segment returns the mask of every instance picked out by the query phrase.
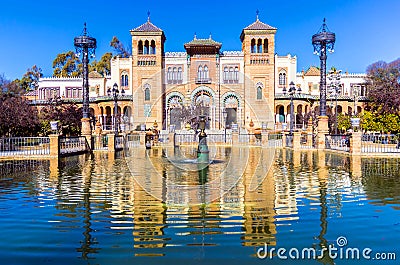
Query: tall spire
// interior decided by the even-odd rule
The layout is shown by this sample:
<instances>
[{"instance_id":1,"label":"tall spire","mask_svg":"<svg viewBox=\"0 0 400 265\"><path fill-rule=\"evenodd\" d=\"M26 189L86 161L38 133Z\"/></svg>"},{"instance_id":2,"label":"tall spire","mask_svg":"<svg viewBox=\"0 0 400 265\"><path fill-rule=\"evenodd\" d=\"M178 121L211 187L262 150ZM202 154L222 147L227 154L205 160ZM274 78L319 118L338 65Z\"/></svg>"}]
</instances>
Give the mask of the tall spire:
<instances>
[{"instance_id":1,"label":"tall spire","mask_svg":"<svg viewBox=\"0 0 400 265\"><path fill-rule=\"evenodd\" d=\"M147 13L148 17L147 21L150 22L150 12L149 9Z\"/></svg>"},{"instance_id":2,"label":"tall spire","mask_svg":"<svg viewBox=\"0 0 400 265\"><path fill-rule=\"evenodd\" d=\"M259 19L259 11L257 8L256 13L256 21L260 20Z\"/></svg>"}]
</instances>

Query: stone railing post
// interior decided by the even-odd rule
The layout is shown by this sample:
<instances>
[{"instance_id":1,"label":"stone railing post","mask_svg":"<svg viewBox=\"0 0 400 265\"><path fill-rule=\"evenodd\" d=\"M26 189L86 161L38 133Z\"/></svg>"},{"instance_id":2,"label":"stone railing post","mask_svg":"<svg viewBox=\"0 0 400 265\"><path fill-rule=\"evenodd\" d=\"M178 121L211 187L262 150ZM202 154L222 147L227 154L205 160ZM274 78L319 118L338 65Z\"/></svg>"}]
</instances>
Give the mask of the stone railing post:
<instances>
[{"instance_id":1,"label":"stone railing post","mask_svg":"<svg viewBox=\"0 0 400 265\"><path fill-rule=\"evenodd\" d=\"M238 145L239 143L239 133L237 132L232 132L232 145Z\"/></svg>"},{"instance_id":2,"label":"stone railing post","mask_svg":"<svg viewBox=\"0 0 400 265\"><path fill-rule=\"evenodd\" d=\"M283 147L287 147L287 137L288 133L286 132L282 132L282 143Z\"/></svg>"},{"instance_id":3,"label":"stone railing post","mask_svg":"<svg viewBox=\"0 0 400 265\"><path fill-rule=\"evenodd\" d=\"M140 144L140 146L144 146L145 145L145 141L146 133L145 131L141 131L139 134Z\"/></svg>"},{"instance_id":4,"label":"stone railing post","mask_svg":"<svg viewBox=\"0 0 400 265\"><path fill-rule=\"evenodd\" d=\"M350 153L353 155L361 155L361 152L362 132L358 132L353 132L351 137L350 140Z\"/></svg>"},{"instance_id":5,"label":"stone railing post","mask_svg":"<svg viewBox=\"0 0 400 265\"><path fill-rule=\"evenodd\" d=\"M111 152L115 152L115 136L112 132L112 134L108 134L108 151Z\"/></svg>"},{"instance_id":6,"label":"stone railing post","mask_svg":"<svg viewBox=\"0 0 400 265\"><path fill-rule=\"evenodd\" d=\"M50 143L50 156L53 157L59 157L60 153L59 139L59 135L55 134L51 134L53 135L49 135Z\"/></svg>"},{"instance_id":7,"label":"stone railing post","mask_svg":"<svg viewBox=\"0 0 400 265\"><path fill-rule=\"evenodd\" d=\"M261 132L262 146L268 146L268 132L264 131Z\"/></svg>"},{"instance_id":8,"label":"stone railing post","mask_svg":"<svg viewBox=\"0 0 400 265\"><path fill-rule=\"evenodd\" d=\"M296 130L293 134L293 148L294 150L298 150L301 149L301 142L300 144L301 136L301 132L297 131Z\"/></svg>"}]
</instances>

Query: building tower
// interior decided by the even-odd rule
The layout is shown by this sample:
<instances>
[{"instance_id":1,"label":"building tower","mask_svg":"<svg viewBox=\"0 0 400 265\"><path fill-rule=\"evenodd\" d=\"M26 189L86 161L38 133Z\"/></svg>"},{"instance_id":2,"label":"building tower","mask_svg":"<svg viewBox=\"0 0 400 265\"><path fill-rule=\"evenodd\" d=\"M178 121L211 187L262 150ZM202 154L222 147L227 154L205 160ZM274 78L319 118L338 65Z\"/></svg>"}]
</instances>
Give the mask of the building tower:
<instances>
[{"instance_id":1,"label":"building tower","mask_svg":"<svg viewBox=\"0 0 400 265\"><path fill-rule=\"evenodd\" d=\"M164 106L165 88L163 84L164 54L164 43L166 38L162 30L151 23L149 13L147 22L130 31L132 38L132 56L131 69L120 69L120 75L124 75L123 71L127 71L129 76L131 76L132 91L133 97L135 124L146 124L149 128L156 119L159 123L165 121Z\"/></svg>"},{"instance_id":2,"label":"building tower","mask_svg":"<svg viewBox=\"0 0 400 265\"><path fill-rule=\"evenodd\" d=\"M245 76L244 91L245 107L244 105L245 120L246 127L252 119L256 127L261 127L263 123L267 123L269 128L273 128L274 122L273 112L274 108L274 93L275 83L274 74L275 62L274 53L276 28L264 23L259 20L257 11L256 21L243 29L240 37L242 44L242 49L244 56L244 72Z\"/></svg>"}]
</instances>

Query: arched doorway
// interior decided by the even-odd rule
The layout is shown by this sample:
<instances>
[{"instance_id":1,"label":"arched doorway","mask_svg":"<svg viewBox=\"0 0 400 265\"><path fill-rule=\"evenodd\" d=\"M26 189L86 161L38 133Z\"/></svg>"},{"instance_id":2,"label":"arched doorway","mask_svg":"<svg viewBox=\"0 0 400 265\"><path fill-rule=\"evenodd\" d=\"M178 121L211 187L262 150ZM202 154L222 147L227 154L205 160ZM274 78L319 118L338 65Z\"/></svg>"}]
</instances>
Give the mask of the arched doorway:
<instances>
[{"instance_id":1,"label":"arched doorway","mask_svg":"<svg viewBox=\"0 0 400 265\"><path fill-rule=\"evenodd\" d=\"M223 116L224 121L223 123L226 128L231 128L232 124L238 124L238 116L240 117L239 111L240 107L240 101L237 95L231 92L226 94L223 97L223 110L224 118Z\"/></svg>"}]
</instances>

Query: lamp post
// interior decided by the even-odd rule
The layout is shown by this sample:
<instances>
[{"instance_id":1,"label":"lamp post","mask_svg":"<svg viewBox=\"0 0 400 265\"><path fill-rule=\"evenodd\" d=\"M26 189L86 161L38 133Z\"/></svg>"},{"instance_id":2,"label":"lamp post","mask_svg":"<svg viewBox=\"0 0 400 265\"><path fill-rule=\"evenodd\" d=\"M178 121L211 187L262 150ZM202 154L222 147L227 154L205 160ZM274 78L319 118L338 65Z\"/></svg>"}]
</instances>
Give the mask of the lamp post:
<instances>
[{"instance_id":1,"label":"lamp post","mask_svg":"<svg viewBox=\"0 0 400 265\"><path fill-rule=\"evenodd\" d=\"M223 111L224 123L225 123L224 128L224 141L226 144L226 134L227 118L227 114L228 114L226 110L226 109L225 107Z\"/></svg>"},{"instance_id":2,"label":"lamp post","mask_svg":"<svg viewBox=\"0 0 400 265\"><path fill-rule=\"evenodd\" d=\"M89 55L94 57L96 46L96 39L92 37L88 36L87 32L86 23L84 23L83 35L74 38L74 44L78 58L82 53L82 65L83 71L82 75L83 81L83 108L82 106L83 113L83 117L81 121L82 123L82 134L90 136L91 134L90 118L89 107L89 82L88 84L89 76L88 78L89 70L88 66L89 62Z\"/></svg>"},{"instance_id":3,"label":"lamp post","mask_svg":"<svg viewBox=\"0 0 400 265\"><path fill-rule=\"evenodd\" d=\"M334 50L335 38L335 33L329 32L326 23L326 19L324 18L322 26L318 33L314 34L312 37L312 42L314 49L314 54L319 55L320 59L320 116L326 116L326 70L327 50L332 54Z\"/></svg>"},{"instance_id":4,"label":"lamp post","mask_svg":"<svg viewBox=\"0 0 400 265\"><path fill-rule=\"evenodd\" d=\"M329 74L328 78L330 81L331 94L334 94L335 96L335 134L339 133L338 132L338 128L337 111L337 98L339 93L340 95L341 91L340 87L340 83L341 75L340 77L341 71L341 70L335 71L337 70L331 70L330 72L329 70Z\"/></svg>"},{"instance_id":5,"label":"lamp post","mask_svg":"<svg viewBox=\"0 0 400 265\"><path fill-rule=\"evenodd\" d=\"M289 85L289 89L288 92L284 86L283 90L283 94L286 95L287 91L290 98L290 128L289 126L290 130L290 135L293 135L294 126L293 119L294 121L293 113L294 115L294 110L293 97L296 91L296 89L295 85L293 81L291 81ZM301 90L300 87L298 91L300 94Z\"/></svg>"},{"instance_id":6,"label":"lamp post","mask_svg":"<svg viewBox=\"0 0 400 265\"><path fill-rule=\"evenodd\" d=\"M108 96L112 96L114 101L114 130L115 136L117 136L119 132L118 115L118 99L119 93L118 86L115 82L112 89L108 88L107 93ZM123 88L121 90L121 96L124 96L125 92Z\"/></svg>"}]
</instances>

